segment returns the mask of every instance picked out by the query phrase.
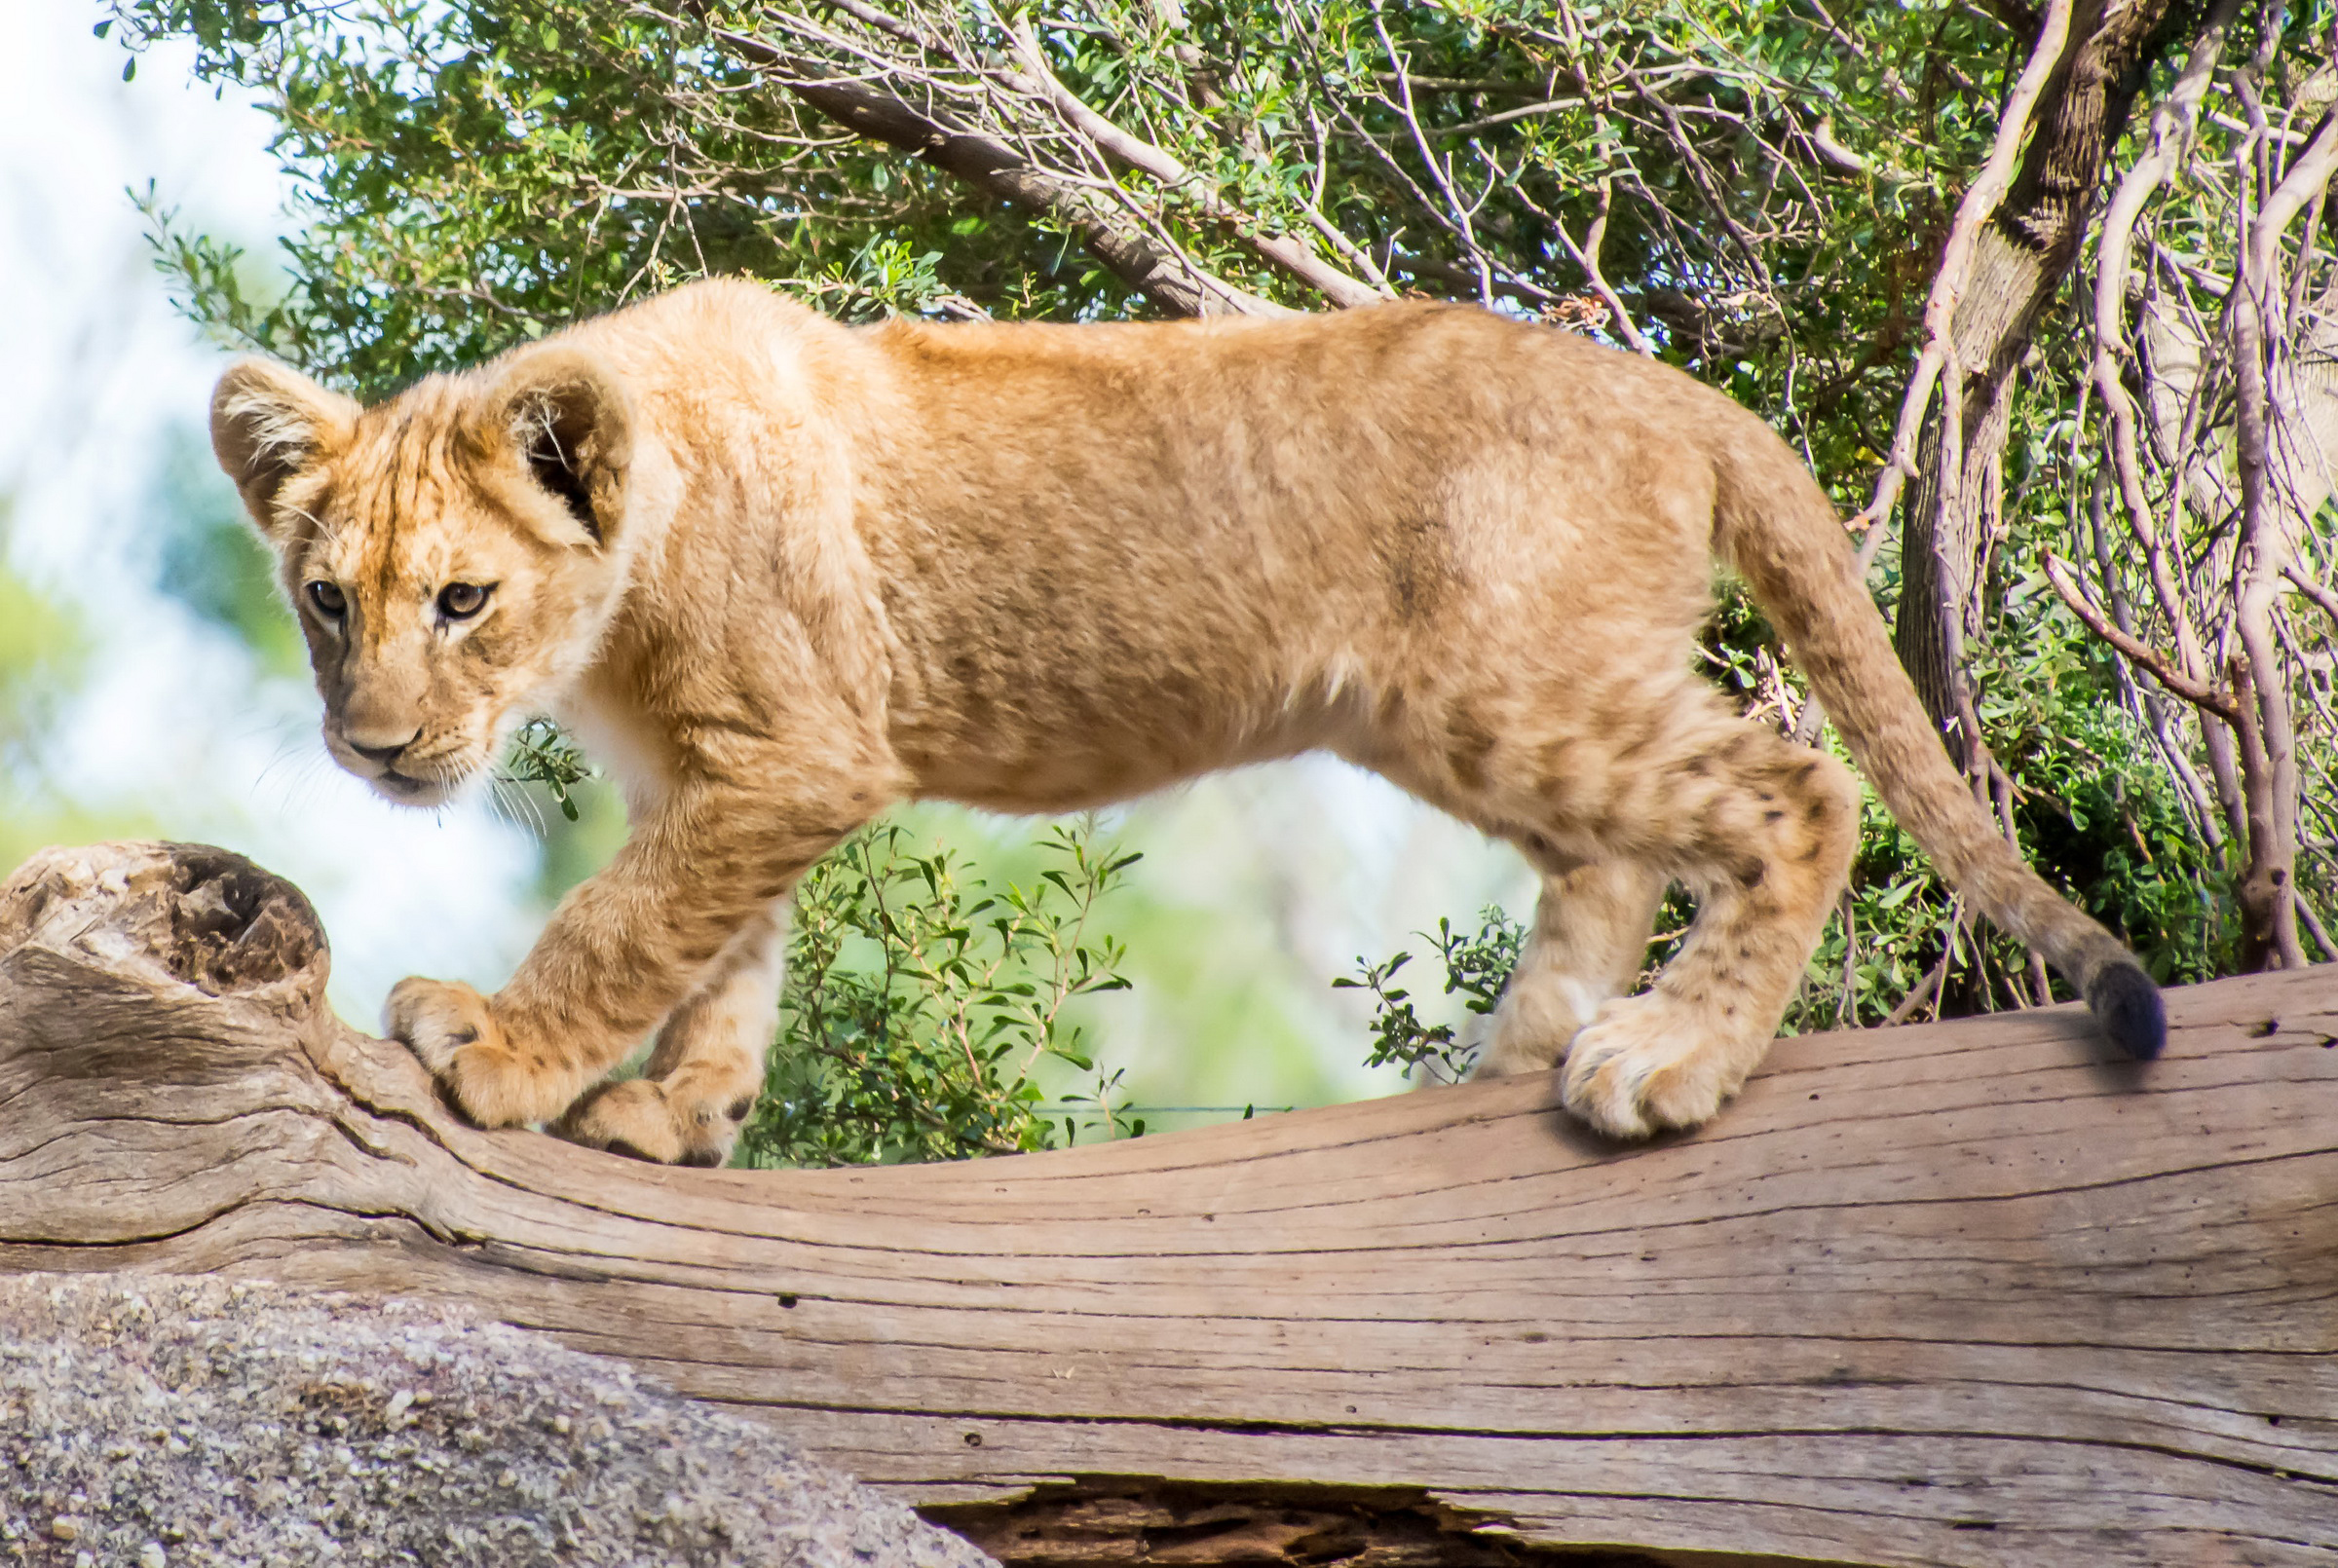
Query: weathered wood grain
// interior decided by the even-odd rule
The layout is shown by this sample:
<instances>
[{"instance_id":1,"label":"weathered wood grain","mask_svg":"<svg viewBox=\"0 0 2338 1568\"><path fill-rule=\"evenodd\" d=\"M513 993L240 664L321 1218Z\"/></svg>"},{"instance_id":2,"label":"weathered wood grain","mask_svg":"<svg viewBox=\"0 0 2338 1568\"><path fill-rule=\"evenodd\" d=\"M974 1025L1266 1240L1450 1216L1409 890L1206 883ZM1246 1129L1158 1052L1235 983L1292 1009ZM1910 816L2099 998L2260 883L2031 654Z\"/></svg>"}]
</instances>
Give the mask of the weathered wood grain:
<instances>
[{"instance_id":1,"label":"weathered wood grain","mask_svg":"<svg viewBox=\"0 0 2338 1568\"><path fill-rule=\"evenodd\" d=\"M1536 1544L1629 1549L1642 1559L2007 1565L2329 1564L2338 1545L2338 971L2307 970L2172 991L2169 1055L2151 1066L2108 1063L2076 1010L1786 1040L1735 1106L1700 1134L1619 1150L1556 1116L1547 1078L1506 1080L1051 1154L949 1167L759 1174L665 1170L453 1119L406 1054L343 1027L321 1007L324 947L298 893L221 851L121 845L36 858L0 890L0 1269L228 1272L355 1290L458 1299L773 1420L829 1462L900 1491L1016 1562L1523 1562Z\"/></svg>"}]
</instances>

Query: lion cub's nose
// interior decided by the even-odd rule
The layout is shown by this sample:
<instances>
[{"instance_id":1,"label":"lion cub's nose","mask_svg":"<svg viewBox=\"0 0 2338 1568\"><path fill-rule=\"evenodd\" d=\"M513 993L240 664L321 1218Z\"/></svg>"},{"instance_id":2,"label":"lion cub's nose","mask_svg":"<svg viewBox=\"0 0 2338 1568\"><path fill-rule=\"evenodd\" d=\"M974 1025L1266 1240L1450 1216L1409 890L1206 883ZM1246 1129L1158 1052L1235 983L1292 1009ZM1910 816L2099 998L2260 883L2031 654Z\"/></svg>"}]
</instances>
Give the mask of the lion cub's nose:
<instances>
[{"instance_id":1,"label":"lion cub's nose","mask_svg":"<svg viewBox=\"0 0 2338 1568\"><path fill-rule=\"evenodd\" d=\"M419 728L408 733L404 738L386 745L369 745L362 742L353 733L345 733L345 738L351 749L370 762L387 766L419 735Z\"/></svg>"}]
</instances>

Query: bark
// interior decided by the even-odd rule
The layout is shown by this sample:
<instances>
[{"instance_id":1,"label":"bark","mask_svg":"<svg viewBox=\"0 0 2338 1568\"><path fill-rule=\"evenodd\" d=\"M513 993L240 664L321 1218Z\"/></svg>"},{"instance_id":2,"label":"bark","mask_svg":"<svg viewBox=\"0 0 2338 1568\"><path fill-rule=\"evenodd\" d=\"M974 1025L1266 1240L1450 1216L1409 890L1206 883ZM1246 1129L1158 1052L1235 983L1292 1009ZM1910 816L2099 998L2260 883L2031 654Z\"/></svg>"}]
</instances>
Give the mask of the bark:
<instances>
[{"instance_id":1,"label":"bark","mask_svg":"<svg viewBox=\"0 0 2338 1568\"><path fill-rule=\"evenodd\" d=\"M2087 0L2075 12L2062 56L2039 105L2030 141L2005 200L1978 239L1971 271L1953 317L1954 357L1963 374L1949 378L1942 396L1962 401L1928 424L1905 521L1903 545L1904 584L1894 633L1900 655L1935 721L1946 727L1972 705L1959 655L1964 639L1980 633L1978 576L1995 492L1994 469L2006 442L2015 377L2033 341L2039 319L2076 263L2094 210L2107 156L2182 9L2174 0L2138 0L2124 6ZM1970 734L1956 750L1959 763L1970 764L1980 737ZM1962 435L1943 444L1944 428Z\"/></svg>"},{"instance_id":2,"label":"bark","mask_svg":"<svg viewBox=\"0 0 2338 1568\"><path fill-rule=\"evenodd\" d=\"M2158 1064L2108 1064L2074 1008L1781 1041L1769 1067L1708 1131L1625 1150L1595 1140L1555 1114L1550 1078L1535 1075L1051 1154L938 1167L768 1173L670 1171L454 1119L404 1052L341 1026L323 1006L326 948L299 892L231 854L194 846L120 845L36 856L0 890L0 1271L202 1273L466 1303L778 1426L811 1453L908 1499L1012 1563L1557 1563L1563 1546L1653 1560L2151 1567L2172 1562L2325 1563L2338 1542L2338 970L2307 968L2168 992L2171 1044Z\"/></svg>"}]
</instances>

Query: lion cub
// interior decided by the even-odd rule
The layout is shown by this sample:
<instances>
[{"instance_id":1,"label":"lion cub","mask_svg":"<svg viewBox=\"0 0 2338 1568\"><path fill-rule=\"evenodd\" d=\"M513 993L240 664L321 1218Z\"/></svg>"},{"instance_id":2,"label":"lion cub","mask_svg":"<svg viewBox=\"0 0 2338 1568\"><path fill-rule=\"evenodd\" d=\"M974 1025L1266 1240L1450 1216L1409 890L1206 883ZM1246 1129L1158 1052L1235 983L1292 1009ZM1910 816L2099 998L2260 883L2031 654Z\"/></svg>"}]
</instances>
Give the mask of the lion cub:
<instances>
[{"instance_id":1,"label":"lion cub","mask_svg":"<svg viewBox=\"0 0 2338 1568\"><path fill-rule=\"evenodd\" d=\"M1716 558L1743 573L1880 794L1971 903L2062 970L2128 1052L2154 1056L2165 1034L2156 989L2117 940L2051 891L1997 836L1948 762L1890 649L1829 502L1758 419L1680 373L1569 335L1450 305L1171 324L843 327L745 282L705 282L628 308L367 409L262 359L233 365L212 405L214 450L272 546L310 645L333 757L394 802L431 806L486 773L515 722L554 712L622 781L634 833L609 867L571 893L502 991L411 978L392 991L385 1022L484 1126L558 1121L562 1136L663 1162L720 1163L757 1095L780 985L787 894L814 859L894 802L931 796L1011 812L1062 812L1136 796L1202 771L1326 747L1519 847L1544 878L1534 931L1499 1010L1482 1074L1564 1066L1564 1102L1603 1133L1629 1139L1708 1120L1761 1058L1848 873L1859 797L1846 767L1735 716L1691 670ZM1699 900L1688 941L1649 992L1629 996L1663 889L1678 880ZM600 1081L655 1027L646 1077Z\"/></svg>"}]
</instances>

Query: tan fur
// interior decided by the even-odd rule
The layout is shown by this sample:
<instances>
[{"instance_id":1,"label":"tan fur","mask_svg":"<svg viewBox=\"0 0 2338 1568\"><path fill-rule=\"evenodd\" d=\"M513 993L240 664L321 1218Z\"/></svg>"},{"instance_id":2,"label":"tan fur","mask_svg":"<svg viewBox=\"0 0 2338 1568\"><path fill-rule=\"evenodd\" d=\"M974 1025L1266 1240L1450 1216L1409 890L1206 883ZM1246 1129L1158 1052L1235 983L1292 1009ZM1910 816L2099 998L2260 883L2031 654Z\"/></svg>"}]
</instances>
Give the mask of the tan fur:
<instances>
[{"instance_id":1,"label":"tan fur","mask_svg":"<svg viewBox=\"0 0 2338 1568\"><path fill-rule=\"evenodd\" d=\"M386 1022L484 1125L554 1120L568 1136L663 1160L719 1161L759 1085L783 947L783 901L802 871L858 824L909 797L1052 813L1127 798L1213 768L1325 747L1518 845L1544 875L1543 903L1483 1070L1516 1072L1565 1060L1565 1101L1601 1130L1626 1138L1707 1120L1760 1059L1845 878L1857 824L1849 770L1734 716L1691 670L1716 554L1744 570L1884 795L1958 883L2066 969L2127 961L2122 948L2021 867L1964 791L1898 669L1823 493L1758 420L1683 375L1561 333L1456 307L1388 306L1325 317L1156 325L841 327L745 283L686 287L362 411L259 360L231 369L214 403L214 444L272 543L312 643L334 756L396 799L428 804L481 774L518 719L552 710L620 773L635 831L613 864L570 894L511 981L494 996L416 978L392 993ZM1691 938L1649 993L1629 997L1658 897L1678 879L1701 900ZM494 585L484 613L452 624L434 606L448 582ZM591 1091L661 1021L646 1080ZM311 581L335 583L350 608L337 623L307 597Z\"/></svg>"}]
</instances>

